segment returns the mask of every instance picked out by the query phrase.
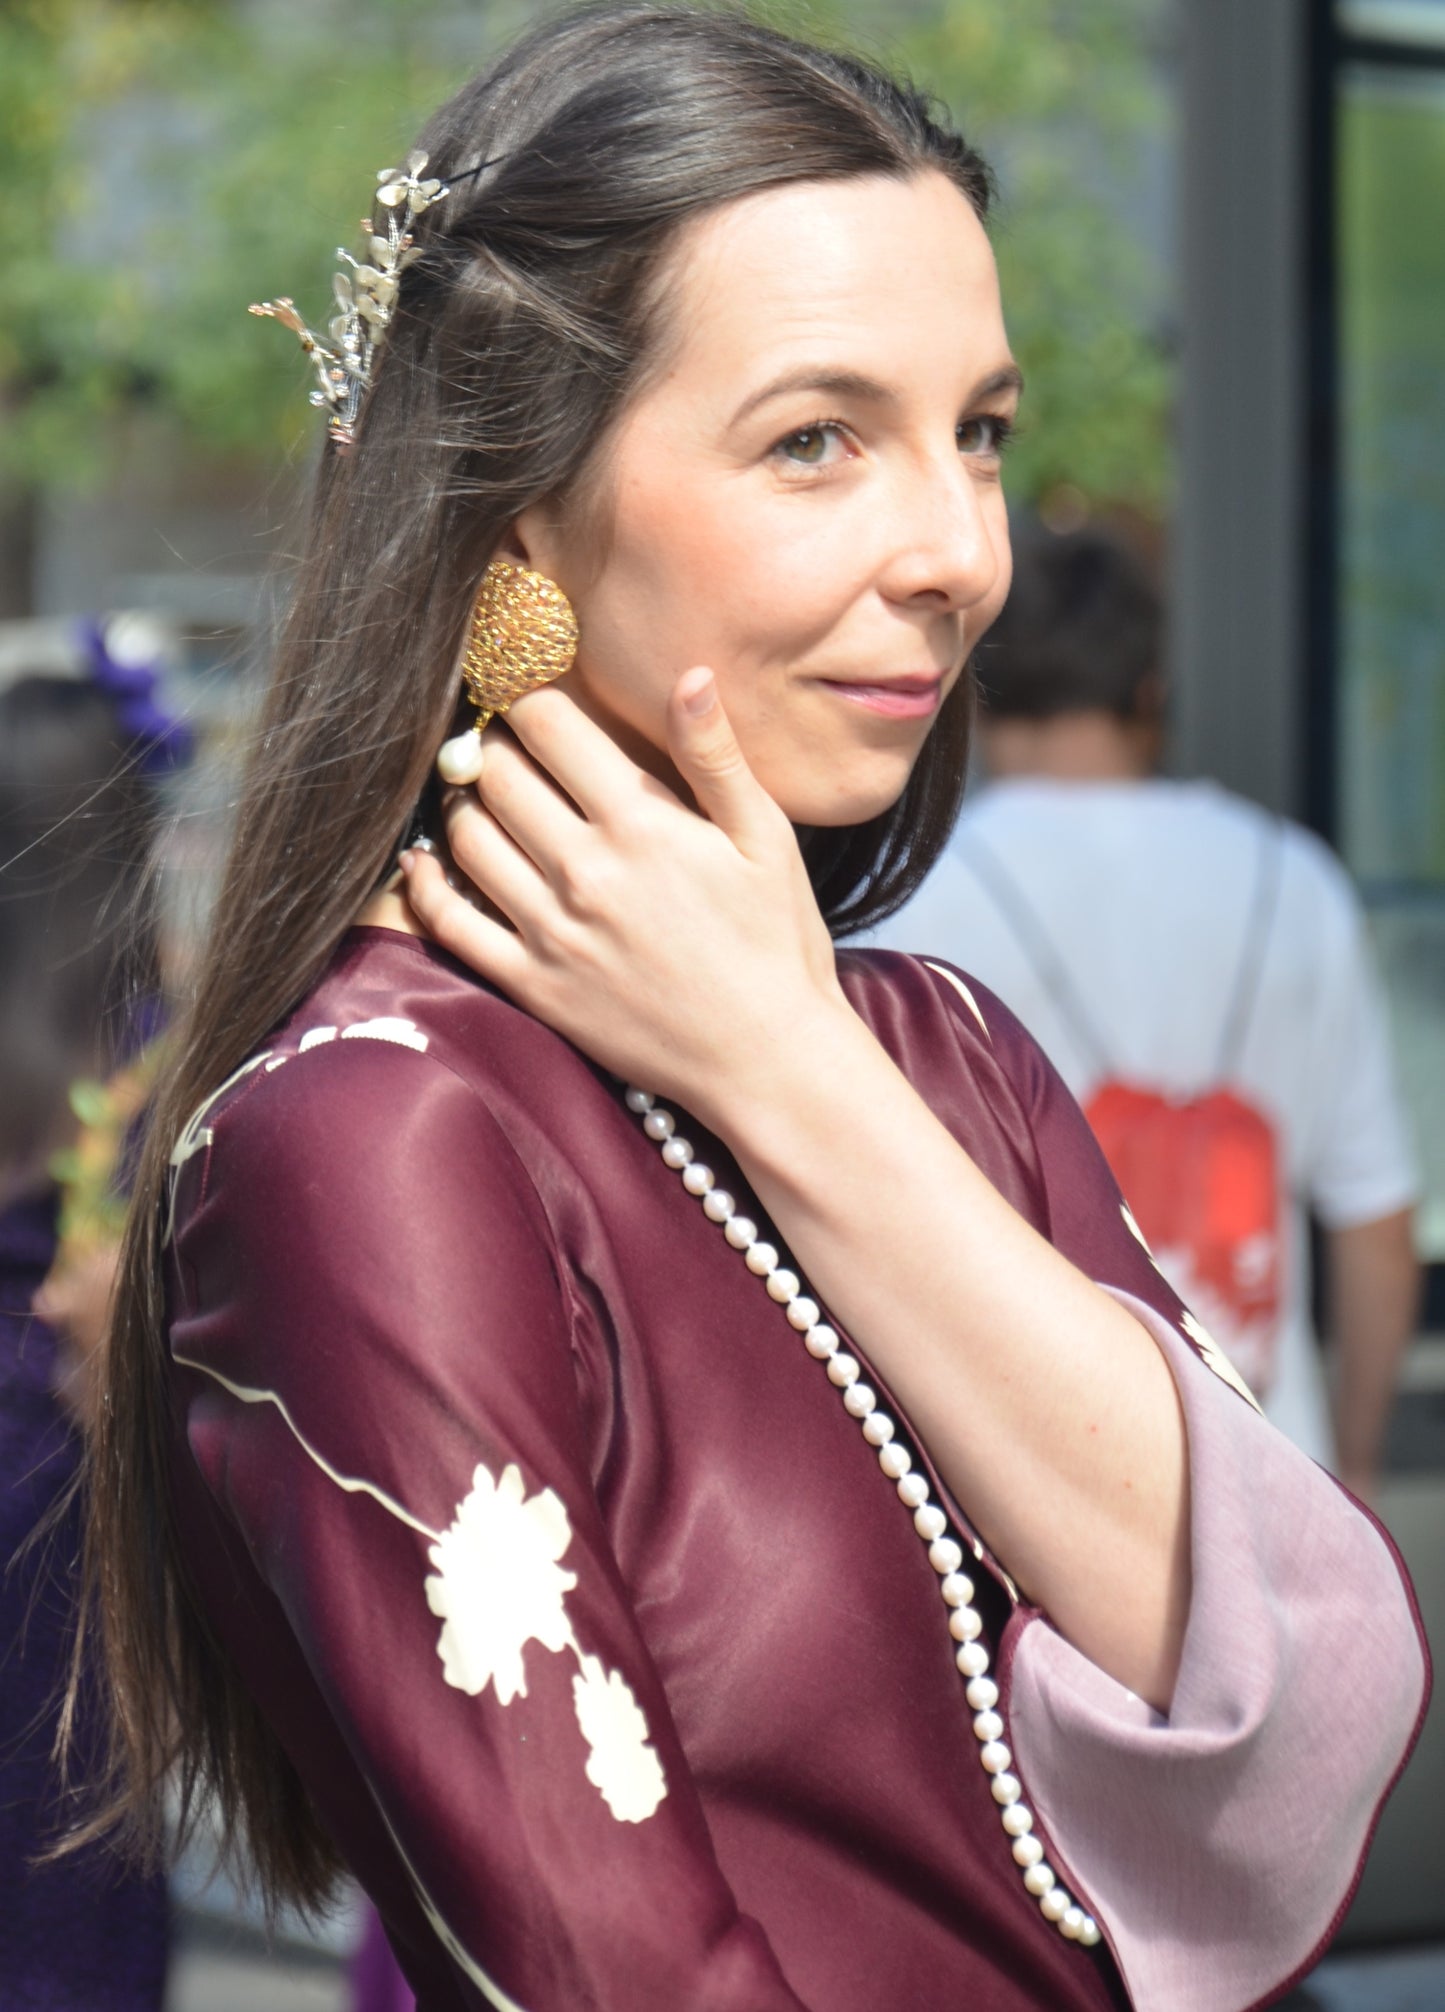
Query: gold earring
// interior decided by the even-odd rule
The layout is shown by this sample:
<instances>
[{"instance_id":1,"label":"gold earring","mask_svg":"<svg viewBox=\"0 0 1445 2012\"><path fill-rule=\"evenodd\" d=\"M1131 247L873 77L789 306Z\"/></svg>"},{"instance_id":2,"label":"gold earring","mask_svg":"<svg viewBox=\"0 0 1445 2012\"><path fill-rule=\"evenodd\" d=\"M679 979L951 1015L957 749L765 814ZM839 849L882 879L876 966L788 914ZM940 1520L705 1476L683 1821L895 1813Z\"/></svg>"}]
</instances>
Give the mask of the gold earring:
<instances>
[{"instance_id":1,"label":"gold earring","mask_svg":"<svg viewBox=\"0 0 1445 2012\"><path fill-rule=\"evenodd\" d=\"M449 785L476 782L482 770L481 735L492 716L504 713L517 698L564 675L574 664L579 638L578 622L569 600L556 584L538 572L496 559L486 569L472 612L461 670L467 693L478 714L471 728L444 743L436 760L440 775Z\"/></svg>"}]
</instances>

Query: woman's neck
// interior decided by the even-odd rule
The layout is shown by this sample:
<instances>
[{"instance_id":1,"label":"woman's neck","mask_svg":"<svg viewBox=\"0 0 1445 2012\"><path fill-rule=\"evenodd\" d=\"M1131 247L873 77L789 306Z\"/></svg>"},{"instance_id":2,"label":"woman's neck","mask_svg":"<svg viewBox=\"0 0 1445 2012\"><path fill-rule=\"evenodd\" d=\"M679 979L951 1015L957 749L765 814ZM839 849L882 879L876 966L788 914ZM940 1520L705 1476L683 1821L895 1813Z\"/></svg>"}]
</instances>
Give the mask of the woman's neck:
<instances>
[{"instance_id":1,"label":"woman's neck","mask_svg":"<svg viewBox=\"0 0 1445 2012\"><path fill-rule=\"evenodd\" d=\"M416 916L400 889L394 890L383 887L369 898L355 917L356 926L385 928L430 940L430 934Z\"/></svg>"}]
</instances>

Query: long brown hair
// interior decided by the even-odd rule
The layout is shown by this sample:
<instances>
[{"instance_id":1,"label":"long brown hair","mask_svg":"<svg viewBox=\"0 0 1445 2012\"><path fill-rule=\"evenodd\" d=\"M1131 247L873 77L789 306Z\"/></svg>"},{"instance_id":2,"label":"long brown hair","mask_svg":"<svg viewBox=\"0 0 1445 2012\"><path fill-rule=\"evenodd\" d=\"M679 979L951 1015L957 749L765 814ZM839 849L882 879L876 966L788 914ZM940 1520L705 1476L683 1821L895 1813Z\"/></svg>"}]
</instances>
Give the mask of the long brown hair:
<instances>
[{"instance_id":1,"label":"long brown hair","mask_svg":"<svg viewBox=\"0 0 1445 2012\"><path fill-rule=\"evenodd\" d=\"M798 43L728 11L604 4L538 27L433 116L416 142L452 193L417 223L422 256L408 271L350 454L325 453L213 926L161 1091L136 1189L113 1317L104 1400L91 1454L85 1617L101 1636L114 1728L105 1808L83 1834L109 1827L141 1849L157 1847L159 1786L174 1766L186 1809L213 1796L231 1837L245 1837L263 1893L308 1903L324 1896L338 1862L289 1761L213 1639L181 1565L167 1478L171 1439L159 1220L166 1157L185 1119L311 987L396 846L458 702L453 668L475 583L508 524L532 502L574 494L647 363L666 315L664 257L685 220L756 190L800 180L941 170L984 216L990 191L985 165L919 94L855 59ZM840 934L889 912L914 888L946 839L962 788L970 696L961 679L899 804L865 827L808 835L809 866L829 924Z\"/></svg>"}]
</instances>

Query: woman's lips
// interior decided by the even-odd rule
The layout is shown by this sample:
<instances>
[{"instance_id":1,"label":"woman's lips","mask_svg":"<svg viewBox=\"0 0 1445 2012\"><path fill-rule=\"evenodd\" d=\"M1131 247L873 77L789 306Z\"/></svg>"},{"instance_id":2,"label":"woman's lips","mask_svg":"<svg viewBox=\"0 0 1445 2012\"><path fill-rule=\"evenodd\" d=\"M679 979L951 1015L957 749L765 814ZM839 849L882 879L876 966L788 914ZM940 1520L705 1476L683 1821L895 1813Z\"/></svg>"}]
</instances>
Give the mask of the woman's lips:
<instances>
[{"instance_id":1,"label":"woman's lips","mask_svg":"<svg viewBox=\"0 0 1445 2012\"><path fill-rule=\"evenodd\" d=\"M940 706L944 679L940 673L932 676L900 679L874 683L825 679L819 680L826 688L847 700L885 717L901 719L915 719L930 717Z\"/></svg>"}]
</instances>

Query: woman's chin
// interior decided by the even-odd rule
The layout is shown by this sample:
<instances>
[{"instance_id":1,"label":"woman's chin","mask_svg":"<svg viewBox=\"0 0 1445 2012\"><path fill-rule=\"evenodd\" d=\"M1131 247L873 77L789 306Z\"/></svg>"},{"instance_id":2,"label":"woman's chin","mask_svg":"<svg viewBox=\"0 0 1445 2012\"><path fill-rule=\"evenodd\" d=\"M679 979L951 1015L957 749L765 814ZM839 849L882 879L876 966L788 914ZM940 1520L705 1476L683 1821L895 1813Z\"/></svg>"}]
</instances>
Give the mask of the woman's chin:
<instances>
[{"instance_id":1,"label":"woman's chin","mask_svg":"<svg viewBox=\"0 0 1445 2012\"><path fill-rule=\"evenodd\" d=\"M839 776L835 773L804 777L795 772L785 778L760 775L760 779L793 824L816 828L842 828L865 824L883 815L897 803L907 785L913 766L912 758L869 762L866 773Z\"/></svg>"}]
</instances>

